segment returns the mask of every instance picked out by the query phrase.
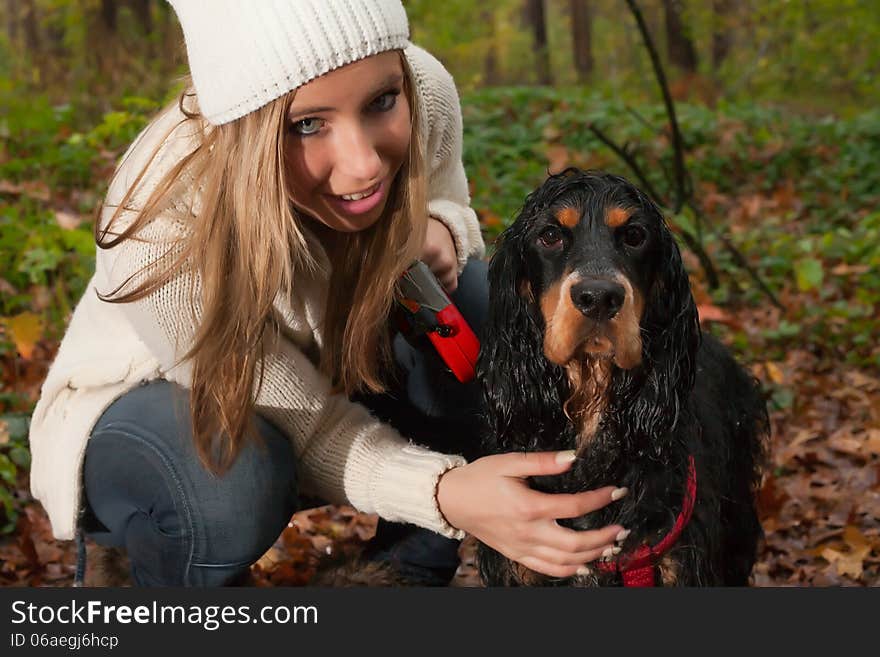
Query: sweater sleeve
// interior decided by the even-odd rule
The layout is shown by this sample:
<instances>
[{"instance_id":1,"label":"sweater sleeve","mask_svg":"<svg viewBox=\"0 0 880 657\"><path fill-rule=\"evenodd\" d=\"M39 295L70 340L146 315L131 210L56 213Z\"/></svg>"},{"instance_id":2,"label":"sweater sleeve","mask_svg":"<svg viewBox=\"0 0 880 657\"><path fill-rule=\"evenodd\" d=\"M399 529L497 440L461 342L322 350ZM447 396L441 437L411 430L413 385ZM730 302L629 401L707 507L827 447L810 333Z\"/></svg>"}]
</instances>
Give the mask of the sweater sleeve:
<instances>
[{"instance_id":1,"label":"sweater sleeve","mask_svg":"<svg viewBox=\"0 0 880 657\"><path fill-rule=\"evenodd\" d=\"M301 468L301 480L324 499L333 502L347 501L363 512L376 513L388 520L409 522L451 537L463 538L463 534L446 523L436 504L436 489L439 478L448 469L464 464L464 458L434 452L406 441L391 427L375 419L364 406L350 401L343 395L330 393L330 383L291 342L282 338L279 345L267 358L265 380L257 398L257 410L293 437Z\"/></svg>"},{"instance_id":2,"label":"sweater sleeve","mask_svg":"<svg viewBox=\"0 0 880 657\"><path fill-rule=\"evenodd\" d=\"M376 420L365 407L331 391L330 382L283 331L268 347L261 388L255 394L256 410L280 428L294 443L301 489L334 503L349 503L362 512L378 514L388 520L413 523L450 537L462 538L464 533L447 524L436 503L436 487L440 476L449 469L465 463L462 457L438 453L408 442L391 427ZM199 280L193 271L183 272L140 301L118 304L121 312L156 359L163 377L187 387L191 386L191 365L180 360L192 342L201 313L198 301ZM99 291L106 293L134 274L131 284L137 285L148 272L136 273L174 247L169 237L182 232L180 220L161 216L138 233L140 240L127 240L111 250L98 250Z\"/></svg>"},{"instance_id":3,"label":"sweater sleeve","mask_svg":"<svg viewBox=\"0 0 880 657\"><path fill-rule=\"evenodd\" d=\"M456 249L460 274L469 257L484 257L485 247L476 213L470 206L470 198L467 179L462 161L462 117L459 97L452 77L440 62L426 51L416 46L406 48L406 56L415 77L422 109L423 127L422 134L425 144L428 173L428 214L442 222L452 234Z\"/></svg>"}]
</instances>

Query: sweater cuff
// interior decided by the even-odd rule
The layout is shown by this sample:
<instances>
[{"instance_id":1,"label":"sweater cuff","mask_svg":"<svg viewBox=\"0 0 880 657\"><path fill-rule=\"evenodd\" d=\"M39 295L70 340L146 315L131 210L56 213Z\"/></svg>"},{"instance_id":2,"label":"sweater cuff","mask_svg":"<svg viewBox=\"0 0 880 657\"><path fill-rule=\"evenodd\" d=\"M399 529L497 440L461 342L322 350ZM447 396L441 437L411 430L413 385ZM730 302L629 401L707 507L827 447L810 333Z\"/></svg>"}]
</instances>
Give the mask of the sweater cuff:
<instances>
[{"instance_id":1,"label":"sweater cuff","mask_svg":"<svg viewBox=\"0 0 880 657\"><path fill-rule=\"evenodd\" d=\"M448 470L466 464L466 460L461 456L438 453L413 444L409 444L387 455L381 466L375 473L370 486L376 512L386 520L411 523L431 530L449 538L464 539L465 532L450 525L440 512L436 497L437 487L440 477Z\"/></svg>"},{"instance_id":2,"label":"sweater cuff","mask_svg":"<svg viewBox=\"0 0 880 657\"><path fill-rule=\"evenodd\" d=\"M456 250L458 266L459 275L471 257L482 258L485 254L485 247L476 214L471 208L446 199L436 199L428 202L428 214L443 223L452 235Z\"/></svg>"}]
</instances>

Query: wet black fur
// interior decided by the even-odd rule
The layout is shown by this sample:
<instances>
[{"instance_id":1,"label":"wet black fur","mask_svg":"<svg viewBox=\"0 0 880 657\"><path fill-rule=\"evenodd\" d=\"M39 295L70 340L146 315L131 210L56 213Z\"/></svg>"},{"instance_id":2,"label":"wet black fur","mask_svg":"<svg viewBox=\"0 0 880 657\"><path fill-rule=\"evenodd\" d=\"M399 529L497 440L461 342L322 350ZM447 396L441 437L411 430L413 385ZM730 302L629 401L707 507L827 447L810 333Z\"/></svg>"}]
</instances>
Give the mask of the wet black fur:
<instances>
[{"instance_id":1,"label":"wet black fur","mask_svg":"<svg viewBox=\"0 0 880 657\"><path fill-rule=\"evenodd\" d=\"M632 530L621 556L646 541L653 545L670 530L681 508L689 453L696 459L697 497L692 519L669 555L677 563L677 585L747 585L762 532L754 506L768 430L766 407L757 382L738 365L720 342L700 330L697 312L679 250L657 207L626 179L600 172L571 169L553 176L528 197L515 223L500 237L490 268L490 310L478 370L486 401L488 421L483 453L575 449L576 430L562 410L570 389L564 370L548 361L543 354L543 317L537 304L543 292L568 269L599 275L620 270L644 297L642 364L628 371L614 367L607 410L597 432L571 470L563 475L531 478L532 487L549 492L577 492L612 485L629 487L628 496L584 517L560 523L580 529L598 528L617 522ZM520 585L509 560L482 543L477 554L481 576L487 585ZM607 227L602 219L606 208L616 206L636 209L628 223L638 222L647 232L647 242L632 251L621 242L620 230ZM538 237L563 206L579 209L583 217L574 229L563 229L565 247L550 253L538 243ZM541 580L546 585L619 585L619 575L600 573L585 577ZM530 285L533 299L524 294L523 282Z\"/></svg>"}]
</instances>

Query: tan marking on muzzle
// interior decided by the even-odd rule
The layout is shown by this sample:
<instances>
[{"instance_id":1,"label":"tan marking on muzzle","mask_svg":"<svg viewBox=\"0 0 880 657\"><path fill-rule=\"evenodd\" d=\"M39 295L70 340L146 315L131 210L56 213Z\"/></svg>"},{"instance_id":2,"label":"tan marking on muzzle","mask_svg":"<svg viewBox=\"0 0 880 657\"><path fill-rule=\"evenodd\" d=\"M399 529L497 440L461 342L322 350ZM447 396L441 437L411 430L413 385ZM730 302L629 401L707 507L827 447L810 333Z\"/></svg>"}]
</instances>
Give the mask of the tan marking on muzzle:
<instances>
[{"instance_id":1,"label":"tan marking on muzzle","mask_svg":"<svg viewBox=\"0 0 880 657\"><path fill-rule=\"evenodd\" d=\"M626 209L619 207L612 207L607 210L605 216L605 222L608 227L615 228L621 226L627 222L633 213L633 209Z\"/></svg>"},{"instance_id":2,"label":"tan marking on muzzle","mask_svg":"<svg viewBox=\"0 0 880 657\"><path fill-rule=\"evenodd\" d=\"M617 315L611 320L610 324L614 346L614 363L622 369L632 369L641 363L642 355L642 345L640 325L644 308L644 299L633 287L629 280L625 276L618 274L614 279L625 288L625 297L623 305Z\"/></svg>"},{"instance_id":3,"label":"tan marking on muzzle","mask_svg":"<svg viewBox=\"0 0 880 657\"><path fill-rule=\"evenodd\" d=\"M580 219L580 212L577 208L566 207L558 211L556 217L560 224L569 228L575 227L578 223Z\"/></svg>"},{"instance_id":4,"label":"tan marking on muzzle","mask_svg":"<svg viewBox=\"0 0 880 657\"><path fill-rule=\"evenodd\" d=\"M543 294L540 301L541 311L545 321L544 354L548 360L558 365L564 365L570 360L583 339L585 330L585 318L572 304L570 294L571 287L581 279L577 273L568 273L562 280L556 283Z\"/></svg>"}]
</instances>

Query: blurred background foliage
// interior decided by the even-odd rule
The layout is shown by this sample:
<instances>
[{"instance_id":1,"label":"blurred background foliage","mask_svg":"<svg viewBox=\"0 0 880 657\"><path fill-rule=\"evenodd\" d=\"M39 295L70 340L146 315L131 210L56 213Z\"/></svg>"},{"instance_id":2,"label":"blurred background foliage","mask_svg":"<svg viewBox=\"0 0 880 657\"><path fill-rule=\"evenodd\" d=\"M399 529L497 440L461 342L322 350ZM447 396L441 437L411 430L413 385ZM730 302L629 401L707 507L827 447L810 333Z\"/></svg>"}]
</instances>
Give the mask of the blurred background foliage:
<instances>
[{"instance_id":1,"label":"blurred background foliage","mask_svg":"<svg viewBox=\"0 0 880 657\"><path fill-rule=\"evenodd\" d=\"M879 350L876 319L880 290L880 109L880 0L641 0L639 4L668 79L684 141L692 204L664 208L678 234L695 236L719 272L718 285L711 285L692 252L685 253L705 329L718 333L762 379L774 415L775 471L780 489L799 464L790 446L842 435L862 466L875 464L880 453ZM27 421L66 323L94 268L93 218L120 155L158 108L175 97L186 69L182 36L174 14L164 0L0 0L0 480L0 532L13 532L27 498ZM673 157L669 124L647 50L624 0L406 0L414 42L433 52L452 71L461 92L465 132L464 158L477 211L489 241L513 219L524 198L548 173L569 165L602 168L632 177L632 170L589 127L598 127L637 160L649 184L668 191ZM821 560L799 524L800 538L818 572L848 573L827 551ZM781 547L765 565L771 576L805 578L802 560L780 565ZM877 536L878 517L863 513L857 536ZM840 400L842 385L862 392ZM776 303L755 284L764 282ZM861 566L872 567L870 548Z\"/></svg>"}]
</instances>

